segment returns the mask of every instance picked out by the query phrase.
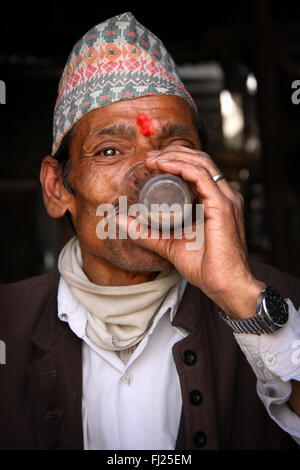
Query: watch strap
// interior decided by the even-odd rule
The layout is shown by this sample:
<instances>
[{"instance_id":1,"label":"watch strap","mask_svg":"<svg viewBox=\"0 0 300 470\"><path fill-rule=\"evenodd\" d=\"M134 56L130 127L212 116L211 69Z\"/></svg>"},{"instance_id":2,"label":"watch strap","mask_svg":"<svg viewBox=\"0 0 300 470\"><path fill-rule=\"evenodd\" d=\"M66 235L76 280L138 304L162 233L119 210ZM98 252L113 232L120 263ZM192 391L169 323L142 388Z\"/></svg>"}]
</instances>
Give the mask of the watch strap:
<instances>
[{"instance_id":1,"label":"watch strap","mask_svg":"<svg viewBox=\"0 0 300 470\"><path fill-rule=\"evenodd\" d=\"M255 316L246 319L238 320L233 320L220 309L219 314L224 321L233 329L235 333L242 334L242 333L251 334L256 334L261 335L259 334L265 333L270 334L275 332L279 327L272 324L267 318L263 318L260 316L255 315Z\"/></svg>"},{"instance_id":2,"label":"watch strap","mask_svg":"<svg viewBox=\"0 0 300 470\"><path fill-rule=\"evenodd\" d=\"M224 321L233 329L235 333L242 334L244 333L249 334L272 334L283 326L284 321L280 324L275 323L270 316L266 306L265 300L267 295L271 295L277 297L278 301L280 299L284 300L276 290L272 287L268 286L261 292L257 303L256 314L249 318L239 320L235 320L231 318L220 309L219 314ZM288 313L285 313L287 316L285 321L287 321ZM286 304L286 311L288 311ZM281 320L285 320L282 317Z\"/></svg>"}]
</instances>

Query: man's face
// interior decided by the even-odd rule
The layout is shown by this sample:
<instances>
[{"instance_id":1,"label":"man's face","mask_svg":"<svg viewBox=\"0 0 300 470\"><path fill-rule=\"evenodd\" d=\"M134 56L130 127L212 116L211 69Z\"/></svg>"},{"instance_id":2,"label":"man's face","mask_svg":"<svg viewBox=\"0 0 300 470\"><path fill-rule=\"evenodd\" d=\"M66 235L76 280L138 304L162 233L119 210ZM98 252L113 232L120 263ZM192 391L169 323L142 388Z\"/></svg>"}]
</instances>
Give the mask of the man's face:
<instances>
[{"instance_id":1,"label":"man's face","mask_svg":"<svg viewBox=\"0 0 300 470\"><path fill-rule=\"evenodd\" d=\"M97 237L96 228L100 218L96 214L97 207L101 204L117 204L120 193L120 186L123 176L130 167L136 163L145 160L147 152L161 149L167 146L180 145L195 149L200 148L199 137L190 106L181 98L170 95L154 95L130 100L121 101L90 112L79 121L72 141L70 150L72 167L69 180L74 193L72 217L84 256L84 251L126 271L159 271L168 266L168 262L156 254L138 246L129 238L124 240L110 239L101 240ZM142 112L151 120L152 132L142 132L138 119Z\"/></svg>"}]
</instances>

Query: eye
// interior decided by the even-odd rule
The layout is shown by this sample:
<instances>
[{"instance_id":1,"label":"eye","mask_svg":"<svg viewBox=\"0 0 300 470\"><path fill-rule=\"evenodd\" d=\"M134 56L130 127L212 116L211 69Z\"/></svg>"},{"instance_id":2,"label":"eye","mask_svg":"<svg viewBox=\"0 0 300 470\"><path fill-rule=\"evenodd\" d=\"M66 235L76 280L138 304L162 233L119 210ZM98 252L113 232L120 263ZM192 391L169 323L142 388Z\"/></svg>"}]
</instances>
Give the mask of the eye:
<instances>
[{"instance_id":1,"label":"eye","mask_svg":"<svg viewBox=\"0 0 300 470\"><path fill-rule=\"evenodd\" d=\"M103 149L98 151L96 154L97 155L103 156L107 158L112 158L120 154L120 152L116 149L112 147L108 147L110 148Z\"/></svg>"}]
</instances>

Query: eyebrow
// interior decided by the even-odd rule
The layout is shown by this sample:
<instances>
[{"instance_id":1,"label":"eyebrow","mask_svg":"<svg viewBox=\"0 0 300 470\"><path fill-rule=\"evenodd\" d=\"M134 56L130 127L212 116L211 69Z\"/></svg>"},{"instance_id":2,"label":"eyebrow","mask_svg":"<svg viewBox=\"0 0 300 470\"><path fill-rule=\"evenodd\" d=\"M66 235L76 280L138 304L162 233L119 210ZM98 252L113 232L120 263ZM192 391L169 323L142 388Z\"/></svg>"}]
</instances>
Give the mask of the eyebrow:
<instances>
[{"instance_id":1,"label":"eyebrow","mask_svg":"<svg viewBox=\"0 0 300 470\"><path fill-rule=\"evenodd\" d=\"M163 125L161 129L158 133L159 137L162 138L167 138L175 136L184 136L192 133L195 130L191 126L183 124L165 124L167 125Z\"/></svg>"},{"instance_id":2,"label":"eyebrow","mask_svg":"<svg viewBox=\"0 0 300 470\"><path fill-rule=\"evenodd\" d=\"M120 123L105 127L96 131L90 135L91 137L98 136L110 135L111 136L119 136L127 138L131 138L136 136L136 129L123 123Z\"/></svg>"},{"instance_id":3,"label":"eyebrow","mask_svg":"<svg viewBox=\"0 0 300 470\"><path fill-rule=\"evenodd\" d=\"M133 138L137 136L137 131L135 127L129 126L124 123L117 123L97 130L89 135L90 137L109 136L118 136L126 138ZM162 126L160 130L158 130L157 135L158 137L163 139L175 136L183 136L191 134L195 130L191 126L184 124L166 124Z\"/></svg>"}]
</instances>

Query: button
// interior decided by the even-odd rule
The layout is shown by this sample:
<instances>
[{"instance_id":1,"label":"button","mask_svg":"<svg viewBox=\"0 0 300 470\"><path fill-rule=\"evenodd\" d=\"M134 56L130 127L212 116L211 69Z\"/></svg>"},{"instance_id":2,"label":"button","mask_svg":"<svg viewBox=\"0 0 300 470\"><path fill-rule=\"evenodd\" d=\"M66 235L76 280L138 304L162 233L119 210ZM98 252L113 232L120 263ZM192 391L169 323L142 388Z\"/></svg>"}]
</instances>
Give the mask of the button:
<instances>
[{"instance_id":1,"label":"button","mask_svg":"<svg viewBox=\"0 0 300 470\"><path fill-rule=\"evenodd\" d=\"M190 390L189 397L191 404L197 406L201 404L202 402L202 395L200 391L196 389L195 389L191 391Z\"/></svg>"},{"instance_id":2,"label":"button","mask_svg":"<svg viewBox=\"0 0 300 470\"><path fill-rule=\"evenodd\" d=\"M268 366L272 366L275 365L276 361L277 361L276 356L270 353L265 355L265 361Z\"/></svg>"},{"instance_id":3,"label":"button","mask_svg":"<svg viewBox=\"0 0 300 470\"><path fill-rule=\"evenodd\" d=\"M259 369L263 369L264 368L264 364L261 358L262 357L258 357L255 362L257 366Z\"/></svg>"},{"instance_id":4,"label":"button","mask_svg":"<svg viewBox=\"0 0 300 470\"><path fill-rule=\"evenodd\" d=\"M131 385L133 381L133 379L132 375L126 374L128 375L125 375L122 379L123 383L128 384L126 385Z\"/></svg>"},{"instance_id":5,"label":"button","mask_svg":"<svg viewBox=\"0 0 300 470\"><path fill-rule=\"evenodd\" d=\"M197 357L194 351L190 350L185 350L182 355L184 363L187 365L191 366L195 364L197 360Z\"/></svg>"},{"instance_id":6,"label":"button","mask_svg":"<svg viewBox=\"0 0 300 470\"><path fill-rule=\"evenodd\" d=\"M194 436L194 437L193 441L196 447L200 448L204 446L206 442L207 438L205 433L202 431L198 431Z\"/></svg>"}]
</instances>

